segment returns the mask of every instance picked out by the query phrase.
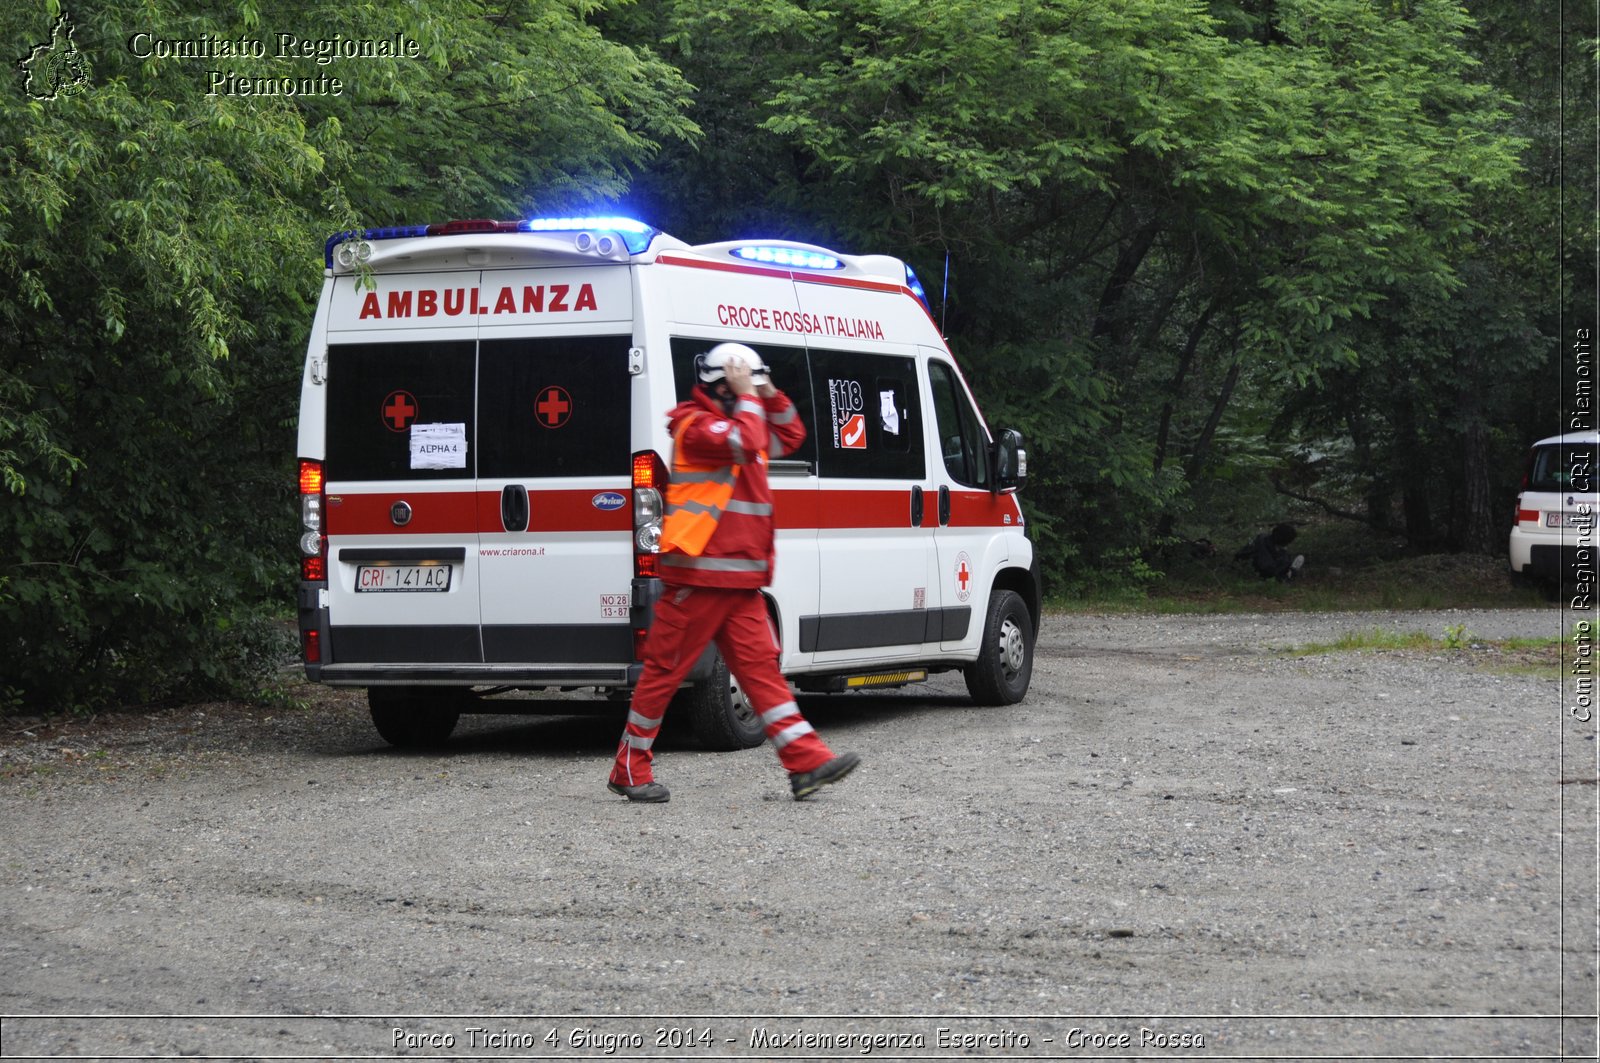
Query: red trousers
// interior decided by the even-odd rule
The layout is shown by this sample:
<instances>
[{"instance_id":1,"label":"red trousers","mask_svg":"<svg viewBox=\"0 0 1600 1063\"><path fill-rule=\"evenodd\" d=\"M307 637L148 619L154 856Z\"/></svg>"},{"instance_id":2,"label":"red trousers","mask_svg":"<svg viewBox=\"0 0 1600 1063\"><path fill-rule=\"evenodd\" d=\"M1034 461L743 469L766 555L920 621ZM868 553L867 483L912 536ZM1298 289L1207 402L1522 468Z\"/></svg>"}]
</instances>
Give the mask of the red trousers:
<instances>
[{"instance_id":1,"label":"red trousers","mask_svg":"<svg viewBox=\"0 0 1600 1063\"><path fill-rule=\"evenodd\" d=\"M784 768L790 773L812 771L832 758L832 752L802 716L778 667L779 645L759 590L669 586L655 607L653 623L645 644L643 673L633 693L630 710L611 775L612 781L631 786L652 781L652 748L668 704L709 642L714 640L729 668L758 714Z\"/></svg>"}]
</instances>

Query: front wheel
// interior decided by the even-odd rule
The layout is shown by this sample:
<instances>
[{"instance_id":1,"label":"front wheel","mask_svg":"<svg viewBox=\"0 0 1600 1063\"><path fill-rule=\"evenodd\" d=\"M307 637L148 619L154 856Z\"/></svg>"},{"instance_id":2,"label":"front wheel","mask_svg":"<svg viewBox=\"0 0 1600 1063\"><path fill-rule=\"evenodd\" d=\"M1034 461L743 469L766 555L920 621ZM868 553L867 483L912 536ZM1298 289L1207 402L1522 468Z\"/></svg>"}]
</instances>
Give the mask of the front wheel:
<instances>
[{"instance_id":1,"label":"front wheel","mask_svg":"<svg viewBox=\"0 0 1600 1063\"><path fill-rule=\"evenodd\" d=\"M680 691L674 698L669 717L676 715L686 720L703 747L713 751L735 751L760 745L764 738L764 728L747 697L733 678L723 658L717 653L713 669L707 677Z\"/></svg>"},{"instance_id":2,"label":"front wheel","mask_svg":"<svg viewBox=\"0 0 1600 1063\"><path fill-rule=\"evenodd\" d=\"M397 748L416 749L436 747L447 741L458 723L464 692L446 688L409 687L370 687L368 691L369 709L374 726L384 740Z\"/></svg>"},{"instance_id":3,"label":"front wheel","mask_svg":"<svg viewBox=\"0 0 1600 1063\"><path fill-rule=\"evenodd\" d=\"M966 685L975 702L981 705L1002 705L1019 703L1026 694L1030 683L1035 636L1030 615L1021 597L1009 590L995 590L991 595L978 659L963 670Z\"/></svg>"}]
</instances>

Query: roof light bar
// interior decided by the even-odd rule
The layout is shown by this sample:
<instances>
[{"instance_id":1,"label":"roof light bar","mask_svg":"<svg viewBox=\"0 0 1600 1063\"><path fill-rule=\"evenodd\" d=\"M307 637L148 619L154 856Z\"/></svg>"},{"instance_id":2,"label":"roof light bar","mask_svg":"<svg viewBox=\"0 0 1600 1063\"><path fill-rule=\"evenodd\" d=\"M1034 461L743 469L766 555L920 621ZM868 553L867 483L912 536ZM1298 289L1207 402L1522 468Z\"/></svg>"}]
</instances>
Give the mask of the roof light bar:
<instances>
[{"instance_id":1,"label":"roof light bar","mask_svg":"<svg viewBox=\"0 0 1600 1063\"><path fill-rule=\"evenodd\" d=\"M529 219L520 223L521 231L534 232L553 232L599 230L614 232L620 236L630 253L637 254L644 251L660 231L637 220L624 217L565 217Z\"/></svg>"},{"instance_id":2,"label":"roof light bar","mask_svg":"<svg viewBox=\"0 0 1600 1063\"><path fill-rule=\"evenodd\" d=\"M325 244L325 265L332 269L338 247L348 241L369 241L455 235L530 232L578 232L592 230L616 233L631 254L641 254L661 231L629 217L588 217L538 218L518 221L462 220L426 225L400 226L343 231L330 236ZM340 262L346 267L352 263Z\"/></svg>"},{"instance_id":3,"label":"roof light bar","mask_svg":"<svg viewBox=\"0 0 1600 1063\"><path fill-rule=\"evenodd\" d=\"M333 266L335 252L339 245L350 240L381 240L422 237L428 235L428 226L424 225L372 228L361 230L348 230L333 234L325 243L325 264L329 269Z\"/></svg>"},{"instance_id":4,"label":"roof light bar","mask_svg":"<svg viewBox=\"0 0 1600 1063\"><path fill-rule=\"evenodd\" d=\"M730 254L741 259L789 267L816 270L836 270L844 268L844 263L836 256L821 252L779 245L746 245L731 249Z\"/></svg>"}]
</instances>

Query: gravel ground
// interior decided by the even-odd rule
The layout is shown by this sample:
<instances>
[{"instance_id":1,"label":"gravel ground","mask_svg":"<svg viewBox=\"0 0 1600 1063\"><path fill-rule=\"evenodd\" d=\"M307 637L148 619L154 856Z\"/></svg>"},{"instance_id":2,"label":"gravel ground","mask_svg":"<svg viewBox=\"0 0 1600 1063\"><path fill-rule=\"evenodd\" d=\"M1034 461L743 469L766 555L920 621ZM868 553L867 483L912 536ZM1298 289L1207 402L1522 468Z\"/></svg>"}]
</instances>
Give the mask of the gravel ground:
<instances>
[{"instance_id":1,"label":"gravel ground","mask_svg":"<svg viewBox=\"0 0 1600 1063\"><path fill-rule=\"evenodd\" d=\"M712 754L664 741L657 772L674 790L668 806L629 806L602 789L619 714L470 717L441 753L387 750L354 693L302 687L308 707L203 706L28 729L15 720L0 746L0 803L8 838L0 878L0 1054L90 1057L825 1058L1244 1056L1595 1057L1596 727L1565 718L1558 676L1480 641L1562 633L1554 610L1218 616L1049 616L1039 643L1031 695L1019 707L975 709L955 675L892 693L801 700L834 748L860 751L863 769L808 803L793 803L770 751ZM1463 625L1472 645L1460 650L1286 654L1276 650L1375 628L1440 636Z\"/></svg>"}]
</instances>

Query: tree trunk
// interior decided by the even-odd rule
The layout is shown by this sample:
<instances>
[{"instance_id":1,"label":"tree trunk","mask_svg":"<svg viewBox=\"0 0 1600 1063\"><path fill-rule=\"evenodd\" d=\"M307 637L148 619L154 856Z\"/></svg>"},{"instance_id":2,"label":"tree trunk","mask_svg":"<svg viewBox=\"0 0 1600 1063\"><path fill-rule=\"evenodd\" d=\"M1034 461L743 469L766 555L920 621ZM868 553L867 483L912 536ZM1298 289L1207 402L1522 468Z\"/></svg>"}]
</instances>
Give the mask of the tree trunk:
<instances>
[{"instance_id":1,"label":"tree trunk","mask_svg":"<svg viewBox=\"0 0 1600 1063\"><path fill-rule=\"evenodd\" d=\"M1153 221L1137 228L1122 249L1102 292L1098 305L1091 335L1094 340L1110 340L1112 349L1120 349L1126 346L1131 329L1124 303L1128 289L1141 264L1152 248L1158 234L1158 227Z\"/></svg>"},{"instance_id":2,"label":"tree trunk","mask_svg":"<svg viewBox=\"0 0 1600 1063\"><path fill-rule=\"evenodd\" d=\"M1221 388L1214 402L1208 419L1196 441L1185 467L1186 482L1192 483L1197 479L1209 456L1209 449L1216 430L1229 402L1240 375L1243 361L1237 354L1237 339L1237 333L1233 339L1233 361Z\"/></svg>"},{"instance_id":3,"label":"tree trunk","mask_svg":"<svg viewBox=\"0 0 1600 1063\"><path fill-rule=\"evenodd\" d=\"M1462 545L1467 551L1493 556L1503 551L1504 543L1499 534L1499 524L1492 505L1487 432L1480 419L1474 417L1468 424L1463 440L1463 471L1465 502L1465 523Z\"/></svg>"},{"instance_id":4,"label":"tree trunk","mask_svg":"<svg viewBox=\"0 0 1600 1063\"><path fill-rule=\"evenodd\" d=\"M1171 420L1196 353L1199 344L1212 317L1219 305L1221 296L1218 296L1210 303L1197 321L1191 326L1184 347L1180 353L1177 366L1169 388L1168 396L1161 409L1154 452L1153 470L1158 473L1163 467L1167 450Z\"/></svg>"}]
</instances>

